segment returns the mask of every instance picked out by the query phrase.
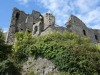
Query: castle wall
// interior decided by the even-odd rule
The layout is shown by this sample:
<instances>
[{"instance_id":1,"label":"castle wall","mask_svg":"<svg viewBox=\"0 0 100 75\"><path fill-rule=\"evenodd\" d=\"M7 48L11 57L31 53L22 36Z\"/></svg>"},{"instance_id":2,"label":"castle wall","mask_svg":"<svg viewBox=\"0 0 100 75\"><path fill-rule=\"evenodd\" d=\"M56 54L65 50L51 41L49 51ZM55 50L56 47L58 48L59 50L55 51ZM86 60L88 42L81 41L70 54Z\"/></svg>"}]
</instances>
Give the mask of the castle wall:
<instances>
[{"instance_id":1,"label":"castle wall","mask_svg":"<svg viewBox=\"0 0 100 75\"><path fill-rule=\"evenodd\" d=\"M59 26L51 26L51 30L53 31L57 31L61 33L65 32L63 31L67 31L67 29L65 27Z\"/></svg>"},{"instance_id":2,"label":"castle wall","mask_svg":"<svg viewBox=\"0 0 100 75\"><path fill-rule=\"evenodd\" d=\"M70 31L80 35L82 37L86 37L90 39L91 41L91 42L95 43L100 42L99 38L100 38L98 35L98 30L94 30L87 27L86 26L82 21L75 16L71 15L71 16L68 21L67 24L66 24L68 29L70 29Z\"/></svg>"},{"instance_id":3,"label":"castle wall","mask_svg":"<svg viewBox=\"0 0 100 75\"><path fill-rule=\"evenodd\" d=\"M32 32L33 28L32 30L33 24L33 17L30 15L28 15L26 21L26 28L28 32Z\"/></svg>"},{"instance_id":4,"label":"castle wall","mask_svg":"<svg viewBox=\"0 0 100 75\"><path fill-rule=\"evenodd\" d=\"M27 17L26 22L26 27L29 32L32 32L33 30L33 25L34 25L40 21L42 20L42 16L41 16L40 12L38 12L34 10L33 10L31 15L30 13Z\"/></svg>"},{"instance_id":5,"label":"castle wall","mask_svg":"<svg viewBox=\"0 0 100 75\"><path fill-rule=\"evenodd\" d=\"M33 36L37 36L40 35L43 29L42 26L44 25L40 22L42 21L37 22L37 23L33 25L33 29L32 34Z\"/></svg>"},{"instance_id":6,"label":"castle wall","mask_svg":"<svg viewBox=\"0 0 100 75\"><path fill-rule=\"evenodd\" d=\"M50 26L49 26L40 34L42 35L49 34L53 32L57 31L61 33L64 33L62 32L66 31L68 30L64 27L62 27L58 26L58 27L54 25L55 26L52 25Z\"/></svg>"},{"instance_id":7,"label":"castle wall","mask_svg":"<svg viewBox=\"0 0 100 75\"><path fill-rule=\"evenodd\" d=\"M17 32L25 32L27 30L30 34L33 30L33 26L37 23L37 25L39 21L41 21L43 17L41 16L43 15L39 14L41 13L34 10L33 9L32 14L27 14L22 11L18 10L20 9L14 8L12 13L11 22L9 28L9 30L6 37L6 42L10 42L13 43L14 41L14 34ZM39 31L39 33L40 33L40 32Z\"/></svg>"},{"instance_id":8,"label":"castle wall","mask_svg":"<svg viewBox=\"0 0 100 75\"><path fill-rule=\"evenodd\" d=\"M98 30L98 34L99 44L100 42L100 30Z\"/></svg>"},{"instance_id":9,"label":"castle wall","mask_svg":"<svg viewBox=\"0 0 100 75\"><path fill-rule=\"evenodd\" d=\"M6 37L6 42L13 42L14 40L14 34L17 32L21 31L25 31L26 27L25 25L25 21L27 16L24 12L19 10L16 8L14 8L12 14L10 26L9 25L9 30Z\"/></svg>"},{"instance_id":10,"label":"castle wall","mask_svg":"<svg viewBox=\"0 0 100 75\"><path fill-rule=\"evenodd\" d=\"M31 15L33 18L33 24L34 24L42 20L42 16L40 12L33 10Z\"/></svg>"},{"instance_id":11,"label":"castle wall","mask_svg":"<svg viewBox=\"0 0 100 75\"><path fill-rule=\"evenodd\" d=\"M20 10L16 8L14 8L12 13L11 22L9 28L9 30L6 37L6 42L10 42L13 43L14 41L14 34L17 32L25 32L27 30L30 34L31 32L33 36L42 35L48 34L54 32L54 31L58 31L62 33L63 31L67 31L75 33L81 36L82 37L86 37L90 38L91 42L94 43L100 43L100 30L95 29L91 29L87 27L86 26L82 21L75 16L71 15L67 23L66 22L67 28L58 26L55 25L55 18L52 14L48 13L47 13L43 15L41 15L41 13L37 11L33 10L32 13L33 14L27 14Z\"/></svg>"},{"instance_id":12,"label":"castle wall","mask_svg":"<svg viewBox=\"0 0 100 75\"><path fill-rule=\"evenodd\" d=\"M43 18L44 30L49 26L54 26L55 24L55 18L52 14L48 13L47 13L43 15Z\"/></svg>"},{"instance_id":13,"label":"castle wall","mask_svg":"<svg viewBox=\"0 0 100 75\"><path fill-rule=\"evenodd\" d=\"M93 32L94 30L94 35L97 42L98 43L100 43L100 30L94 29Z\"/></svg>"}]
</instances>

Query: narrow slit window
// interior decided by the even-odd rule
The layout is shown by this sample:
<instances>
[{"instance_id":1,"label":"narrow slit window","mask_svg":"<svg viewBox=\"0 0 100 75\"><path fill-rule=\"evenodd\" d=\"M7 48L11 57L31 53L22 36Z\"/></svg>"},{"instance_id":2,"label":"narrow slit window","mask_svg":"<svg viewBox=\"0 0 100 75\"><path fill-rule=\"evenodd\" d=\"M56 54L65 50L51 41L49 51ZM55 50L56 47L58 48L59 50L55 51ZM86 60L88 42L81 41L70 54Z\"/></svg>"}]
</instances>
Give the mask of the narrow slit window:
<instances>
[{"instance_id":1,"label":"narrow slit window","mask_svg":"<svg viewBox=\"0 0 100 75\"><path fill-rule=\"evenodd\" d=\"M18 20L20 15L19 13L16 13L16 20Z\"/></svg>"},{"instance_id":2,"label":"narrow slit window","mask_svg":"<svg viewBox=\"0 0 100 75\"><path fill-rule=\"evenodd\" d=\"M95 34L95 39L98 40L98 36L96 35Z\"/></svg>"},{"instance_id":3,"label":"narrow slit window","mask_svg":"<svg viewBox=\"0 0 100 75\"><path fill-rule=\"evenodd\" d=\"M87 31L83 30L83 33L86 37L86 32Z\"/></svg>"}]
</instances>

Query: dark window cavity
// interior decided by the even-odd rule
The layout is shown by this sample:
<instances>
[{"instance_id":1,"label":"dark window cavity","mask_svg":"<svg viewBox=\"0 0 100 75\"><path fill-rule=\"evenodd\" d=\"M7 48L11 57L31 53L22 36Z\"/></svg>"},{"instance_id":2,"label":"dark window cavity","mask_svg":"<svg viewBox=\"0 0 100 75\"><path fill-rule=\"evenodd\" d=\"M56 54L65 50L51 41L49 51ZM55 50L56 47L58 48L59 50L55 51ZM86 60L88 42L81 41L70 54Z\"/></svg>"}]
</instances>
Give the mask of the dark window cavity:
<instances>
[{"instance_id":1,"label":"dark window cavity","mask_svg":"<svg viewBox=\"0 0 100 75\"><path fill-rule=\"evenodd\" d=\"M96 35L95 34L95 39L98 40L98 36Z\"/></svg>"},{"instance_id":2,"label":"dark window cavity","mask_svg":"<svg viewBox=\"0 0 100 75\"><path fill-rule=\"evenodd\" d=\"M32 32L28 30L28 33L30 33Z\"/></svg>"},{"instance_id":3,"label":"dark window cavity","mask_svg":"<svg viewBox=\"0 0 100 75\"><path fill-rule=\"evenodd\" d=\"M86 32L87 31L83 30L83 33L86 37Z\"/></svg>"},{"instance_id":4,"label":"dark window cavity","mask_svg":"<svg viewBox=\"0 0 100 75\"><path fill-rule=\"evenodd\" d=\"M16 16L16 20L18 20L20 15L17 11Z\"/></svg>"},{"instance_id":5,"label":"dark window cavity","mask_svg":"<svg viewBox=\"0 0 100 75\"><path fill-rule=\"evenodd\" d=\"M23 31L23 29L20 30Z\"/></svg>"},{"instance_id":6,"label":"dark window cavity","mask_svg":"<svg viewBox=\"0 0 100 75\"><path fill-rule=\"evenodd\" d=\"M38 28L36 25L34 28L34 34L37 32Z\"/></svg>"},{"instance_id":7,"label":"dark window cavity","mask_svg":"<svg viewBox=\"0 0 100 75\"><path fill-rule=\"evenodd\" d=\"M34 22L33 25L35 24Z\"/></svg>"}]
</instances>

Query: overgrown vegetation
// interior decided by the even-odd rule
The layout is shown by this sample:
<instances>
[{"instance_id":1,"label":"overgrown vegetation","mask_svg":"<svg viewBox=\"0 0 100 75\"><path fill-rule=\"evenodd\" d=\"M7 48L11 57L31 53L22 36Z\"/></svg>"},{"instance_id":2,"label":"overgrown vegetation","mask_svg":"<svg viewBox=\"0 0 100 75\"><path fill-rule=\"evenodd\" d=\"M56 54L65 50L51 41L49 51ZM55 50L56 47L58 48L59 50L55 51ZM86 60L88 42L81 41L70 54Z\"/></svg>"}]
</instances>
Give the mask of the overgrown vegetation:
<instances>
[{"instance_id":1,"label":"overgrown vegetation","mask_svg":"<svg viewBox=\"0 0 100 75\"><path fill-rule=\"evenodd\" d=\"M4 35L2 31L2 29L0 29L0 62L7 59L9 54L10 52L11 54L11 46L6 44L5 43L4 39Z\"/></svg>"},{"instance_id":2,"label":"overgrown vegetation","mask_svg":"<svg viewBox=\"0 0 100 75\"><path fill-rule=\"evenodd\" d=\"M91 44L90 45L89 39L85 38L82 38L75 34L71 33L69 33L65 31L65 32L62 33L62 34L58 32L54 32L54 33L42 36L34 37L31 36L31 34L29 34L26 32L25 34L21 33L17 33L16 36L16 41L13 47L13 51L17 61L18 62L24 59L26 60L28 56L35 55L37 57L39 56L44 57L50 60L54 63L58 70L63 72L67 72L71 74L78 75L78 74L83 75L94 75L94 74L98 75L100 72L100 50L95 46Z\"/></svg>"},{"instance_id":3,"label":"overgrown vegetation","mask_svg":"<svg viewBox=\"0 0 100 75\"><path fill-rule=\"evenodd\" d=\"M4 37L4 35L2 29L0 29L0 75L7 75L5 74L11 75L15 73L17 73L17 74L14 75L18 75L18 74L16 71L18 70L17 67L15 67L14 63L11 61L9 56L10 56L12 52L11 49L12 51L12 46L7 44L5 44Z\"/></svg>"},{"instance_id":4,"label":"overgrown vegetation","mask_svg":"<svg viewBox=\"0 0 100 75\"><path fill-rule=\"evenodd\" d=\"M100 43L96 45L99 50L100 50Z\"/></svg>"},{"instance_id":5,"label":"overgrown vegetation","mask_svg":"<svg viewBox=\"0 0 100 75\"><path fill-rule=\"evenodd\" d=\"M56 67L61 73L61 75L66 75L66 72L69 75L99 75L100 73L100 48L96 46L95 45L90 43L88 38L82 38L79 36L75 34L67 32L66 31L62 33L56 32L42 36L32 37L28 32L22 33L16 33L15 37L16 39L15 44L14 42L13 48L11 45L5 44L4 39L3 33L1 29L0 31L0 75L7 75L5 74L12 75L14 72L14 75L20 75L18 71L20 71L21 65L22 67L23 62L25 62L29 56L35 56L37 58L39 56L44 57L50 60L54 63ZM31 71L30 75L34 74Z\"/></svg>"}]
</instances>

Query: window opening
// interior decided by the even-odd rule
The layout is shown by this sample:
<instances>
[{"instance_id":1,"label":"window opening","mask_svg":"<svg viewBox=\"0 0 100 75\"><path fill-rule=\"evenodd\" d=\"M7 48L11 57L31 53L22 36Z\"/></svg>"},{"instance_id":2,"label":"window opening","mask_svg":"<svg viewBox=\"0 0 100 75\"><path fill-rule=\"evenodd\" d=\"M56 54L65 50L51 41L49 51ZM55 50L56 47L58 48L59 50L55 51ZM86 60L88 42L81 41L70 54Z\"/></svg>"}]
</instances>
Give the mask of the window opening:
<instances>
[{"instance_id":1,"label":"window opening","mask_svg":"<svg viewBox=\"0 0 100 75\"><path fill-rule=\"evenodd\" d=\"M86 32L87 31L83 30L83 33L86 37Z\"/></svg>"},{"instance_id":2,"label":"window opening","mask_svg":"<svg viewBox=\"0 0 100 75\"><path fill-rule=\"evenodd\" d=\"M19 13L16 13L16 20L18 20L20 15Z\"/></svg>"},{"instance_id":3,"label":"window opening","mask_svg":"<svg viewBox=\"0 0 100 75\"><path fill-rule=\"evenodd\" d=\"M95 34L95 39L98 40L98 36L96 35Z\"/></svg>"}]
</instances>

